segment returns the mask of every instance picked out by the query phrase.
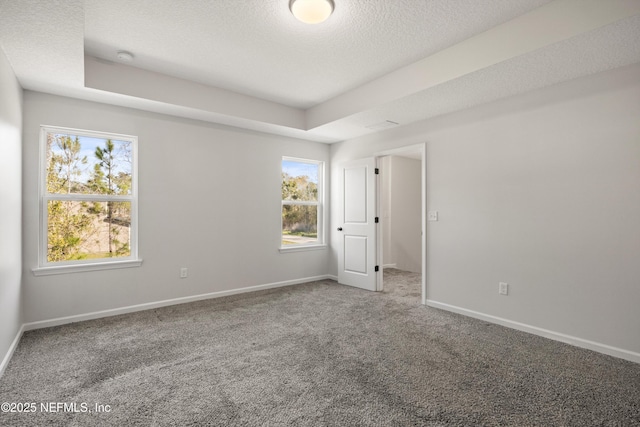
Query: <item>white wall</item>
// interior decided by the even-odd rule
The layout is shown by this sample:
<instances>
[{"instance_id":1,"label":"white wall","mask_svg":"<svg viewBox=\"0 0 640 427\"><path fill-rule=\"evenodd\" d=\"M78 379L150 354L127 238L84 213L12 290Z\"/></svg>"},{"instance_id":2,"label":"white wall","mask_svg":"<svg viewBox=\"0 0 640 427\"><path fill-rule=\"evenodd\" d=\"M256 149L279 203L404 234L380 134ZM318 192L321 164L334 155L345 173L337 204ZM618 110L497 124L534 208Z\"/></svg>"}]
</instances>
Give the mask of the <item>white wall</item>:
<instances>
[{"instance_id":1,"label":"white wall","mask_svg":"<svg viewBox=\"0 0 640 427\"><path fill-rule=\"evenodd\" d=\"M392 155L392 168L391 191L392 196L391 215L391 249L398 269L414 272L421 272L421 165L421 161Z\"/></svg>"},{"instance_id":2,"label":"white wall","mask_svg":"<svg viewBox=\"0 0 640 427\"><path fill-rule=\"evenodd\" d=\"M439 221L427 223L427 299L440 306L529 328L542 334L551 332L558 338L578 339L578 344L640 361L640 184L640 64L565 83L446 116L409 125L332 146L332 164L373 154L383 150L426 142L427 209L439 211ZM510 296L500 296L497 291L500 280L510 283Z\"/></svg>"},{"instance_id":3,"label":"white wall","mask_svg":"<svg viewBox=\"0 0 640 427\"><path fill-rule=\"evenodd\" d=\"M21 251L22 173L21 163L22 129L22 90L3 51L0 48L0 190L0 376L8 361L5 357L12 348L12 344L22 326L21 293Z\"/></svg>"},{"instance_id":4,"label":"white wall","mask_svg":"<svg viewBox=\"0 0 640 427\"><path fill-rule=\"evenodd\" d=\"M381 170L382 186L381 196L382 200L382 221L384 237L383 265L393 265L397 268L406 271L421 272L421 160L397 156L387 156L382 158Z\"/></svg>"},{"instance_id":5,"label":"white wall","mask_svg":"<svg viewBox=\"0 0 640 427\"><path fill-rule=\"evenodd\" d=\"M329 249L281 254L278 250L280 243L280 214L281 157L286 155L328 161L329 146L157 114L26 91L24 102L24 256L25 322L33 322L183 297L322 276L328 272ZM35 277L30 269L37 265L38 193L38 131L41 124L135 135L139 137L139 252L144 264L138 268ZM179 279L179 269L182 265L189 268L189 278Z\"/></svg>"}]
</instances>

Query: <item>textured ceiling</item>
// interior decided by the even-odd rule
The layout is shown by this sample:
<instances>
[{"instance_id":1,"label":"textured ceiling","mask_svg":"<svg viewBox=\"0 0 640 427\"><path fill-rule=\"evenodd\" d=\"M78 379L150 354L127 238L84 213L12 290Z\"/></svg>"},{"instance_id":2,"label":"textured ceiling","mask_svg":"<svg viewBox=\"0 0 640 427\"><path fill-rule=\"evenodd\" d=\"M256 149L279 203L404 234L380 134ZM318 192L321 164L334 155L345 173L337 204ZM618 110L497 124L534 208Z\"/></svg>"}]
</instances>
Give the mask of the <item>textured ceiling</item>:
<instances>
[{"instance_id":1,"label":"textured ceiling","mask_svg":"<svg viewBox=\"0 0 640 427\"><path fill-rule=\"evenodd\" d=\"M306 25L295 20L288 9L288 0L190 0L186 3L173 0L85 0L85 49L89 55L114 60L115 49L126 49L136 54L135 67L153 70L300 108L310 107L536 8L550 0L337 0L334 14L324 24Z\"/></svg>"},{"instance_id":2,"label":"textured ceiling","mask_svg":"<svg viewBox=\"0 0 640 427\"><path fill-rule=\"evenodd\" d=\"M402 125L597 72L640 62L640 0L335 0L335 13L322 25L305 25L295 20L288 10L288 0L187 0L67 0L58 3L47 0L0 0L0 44L24 88L318 141L333 142L374 132L370 125L392 120ZM115 64L117 50L130 50L136 57L131 64Z\"/></svg>"},{"instance_id":3,"label":"textured ceiling","mask_svg":"<svg viewBox=\"0 0 640 427\"><path fill-rule=\"evenodd\" d=\"M511 59L403 98L330 123L317 129L325 135L336 138L350 138L362 135L362 129L370 124L389 120L404 124L426 119L548 86L572 79L640 62L640 14L590 32Z\"/></svg>"}]
</instances>

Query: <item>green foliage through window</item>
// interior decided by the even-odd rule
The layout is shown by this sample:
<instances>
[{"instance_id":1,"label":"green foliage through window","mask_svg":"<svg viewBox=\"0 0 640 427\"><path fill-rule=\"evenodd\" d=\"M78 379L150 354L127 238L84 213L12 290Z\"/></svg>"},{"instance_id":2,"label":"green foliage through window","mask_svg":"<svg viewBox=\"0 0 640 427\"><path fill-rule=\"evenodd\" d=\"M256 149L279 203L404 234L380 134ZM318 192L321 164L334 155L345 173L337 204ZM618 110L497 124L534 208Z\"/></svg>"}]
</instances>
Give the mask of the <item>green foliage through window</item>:
<instances>
[{"instance_id":1,"label":"green foliage through window","mask_svg":"<svg viewBox=\"0 0 640 427\"><path fill-rule=\"evenodd\" d=\"M48 130L45 134L46 167L45 176L46 232L46 262L72 261L76 260L127 257L131 255L131 226L133 178L132 155L132 141L61 133Z\"/></svg>"},{"instance_id":2,"label":"green foliage through window","mask_svg":"<svg viewBox=\"0 0 640 427\"><path fill-rule=\"evenodd\" d=\"M318 242L320 197L319 190L321 174L321 163L314 162L290 160L284 159L282 165L282 245L312 244Z\"/></svg>"}]
</instances>

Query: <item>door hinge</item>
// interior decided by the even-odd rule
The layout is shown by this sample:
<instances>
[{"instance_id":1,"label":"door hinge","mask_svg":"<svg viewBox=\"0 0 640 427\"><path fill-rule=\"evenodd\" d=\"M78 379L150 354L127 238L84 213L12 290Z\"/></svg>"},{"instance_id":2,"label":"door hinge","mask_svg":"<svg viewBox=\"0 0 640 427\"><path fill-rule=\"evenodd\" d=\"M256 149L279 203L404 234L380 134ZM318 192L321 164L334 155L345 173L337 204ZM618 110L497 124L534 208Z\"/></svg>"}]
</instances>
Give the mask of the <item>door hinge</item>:
<instances>
[{"instance_id":1,"label":"door hinge","mask_svg":"<svg viewBox=\"0 0 640 427\"><path fill-rule=\"evenodd\" d=\"M375 168L375 174L379 174L379 168Z\"/></svg>"},{"instance_id":2,"label":"door hinge","mask_svg":"<svg viewBox=\"0 0 640 427\"><path fill-rule=\"evenodd\" d=\"M379 217L375 217L375 223L379 223Z\"/></svg>"},{"instance_id":3,"label":"door hinge","mask_svg":"<svg viewBox=\"0 0 640 427\"><path fill-rule=\"evenodd\" d=\"M378 272L379 270L379 266L375 266L375 272Z\"/></svg>"}]
</instances>

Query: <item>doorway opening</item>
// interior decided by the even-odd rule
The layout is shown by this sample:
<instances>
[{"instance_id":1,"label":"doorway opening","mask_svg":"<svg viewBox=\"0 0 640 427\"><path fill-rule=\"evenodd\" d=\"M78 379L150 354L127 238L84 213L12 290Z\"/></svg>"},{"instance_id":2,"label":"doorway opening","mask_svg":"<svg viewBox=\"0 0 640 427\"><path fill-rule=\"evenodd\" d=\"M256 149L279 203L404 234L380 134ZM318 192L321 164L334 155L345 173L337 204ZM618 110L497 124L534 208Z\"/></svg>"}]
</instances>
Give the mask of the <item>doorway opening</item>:
<instances>
[{"instance_id":1,"label":"doorway opening","mask_svg":"<svg viewBox=\"0 0 640 427\"><path fill-rule=\"evenodd\" d=\"M378 212L380 220L377 236L378 244L378 262L381 267L377 282L377 290L387 292L406 298L414 298L426 304L426 220L425 143L379 153L376 157L376 164L380 171L377 188Z\"/></svg>"}]
</instances>

